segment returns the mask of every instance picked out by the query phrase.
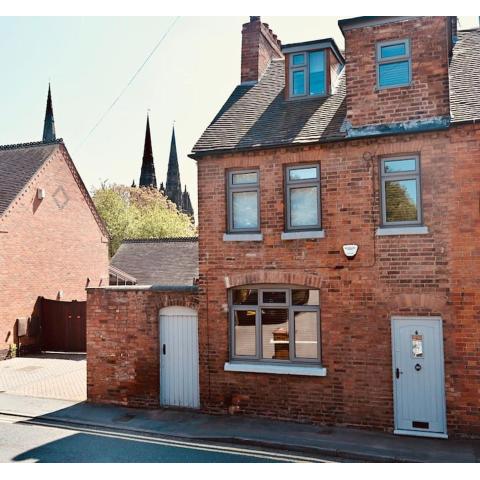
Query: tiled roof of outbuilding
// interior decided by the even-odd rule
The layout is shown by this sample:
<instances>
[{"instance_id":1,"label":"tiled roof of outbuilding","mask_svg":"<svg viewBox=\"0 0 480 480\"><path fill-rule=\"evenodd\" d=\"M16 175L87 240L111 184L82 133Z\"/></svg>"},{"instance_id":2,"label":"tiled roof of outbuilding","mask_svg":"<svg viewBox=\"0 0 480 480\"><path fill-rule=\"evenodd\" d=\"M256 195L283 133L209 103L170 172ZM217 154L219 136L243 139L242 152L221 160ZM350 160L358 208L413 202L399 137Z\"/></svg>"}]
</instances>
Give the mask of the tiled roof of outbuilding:
<instances>
[{"instance_id":1,"label":"tiled roof of outbuilding","mask_svg":"<svg viewBox=\"0 0 480 480\"><path fill-rule=\"evenodd\" d=\"M51 143L35 142L23 144L9 145L0 146L0 214L1 216L17 196L26 186L43 164L51 155L62 141L61 139Z\"/></svg>"},{"instance_id":2,"label":"tiled roof of outbuilding","mask_svg":"<svg viewBox=\"0 0 480 480\"><path fill-rule=\"evenodd\" d=\"M328 97L314 98L303 100L284 100L285 73L283 60L273 60L260 82L254 85L238 85L232 94L192 149L192 156L257 148L312 143L320 141L341 139L346 136L342 128L346 114L346 85L344 71L339 77L334 94ZM450 73L450 90L452 122L469 121L480 118L480 29L458 32L459 39L454 47Z\"/></svg>"},{"instance_id":3,"label":"tiled roof of outbuilding","mask_svg":"<svg viewBox=\"0 0 480 480\"><path fill-rule=\"evenodd\" d=\"M111 265L136 278L137 285L190 286L194 285L194 279L198 278L198 237L178 237L176 238L146 239L125 240L111 259Z\"/></svg>"},{"instance_id":4,"label":"tiled roof of outbuilding","mask_svg":"<svg viewBox=\"0 0 480 480\"><path fill-rule=\"evenodd\" d=\"M462 122L480 119L480 29L473 29L471 30L458 32L459 39L454 48L450 68L450 97L452 122Z\"/></svg>"}]
</instances>

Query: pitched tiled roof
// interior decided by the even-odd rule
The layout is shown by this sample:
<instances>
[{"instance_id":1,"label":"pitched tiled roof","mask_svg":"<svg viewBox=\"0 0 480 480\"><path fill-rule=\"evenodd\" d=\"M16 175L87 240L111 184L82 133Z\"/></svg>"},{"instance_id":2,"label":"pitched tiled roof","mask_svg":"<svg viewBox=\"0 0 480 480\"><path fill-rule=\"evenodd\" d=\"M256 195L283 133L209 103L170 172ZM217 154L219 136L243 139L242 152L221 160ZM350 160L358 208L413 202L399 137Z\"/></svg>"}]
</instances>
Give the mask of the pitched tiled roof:
<instances>
[{"instance_id":1,"label":"pitched tiled roof","mask_svg":"<svg viewBox=\"0 0 480 480\"><path fill-rule=\"evenodd\" d=\"M181 286L193 286L194 278L198 278L198 239L193 237L128 240L123 242L111 260L111 265L136 278L138 285L159 285L176 287Z\"/></svg>"},{"instance_id":2,"label":"pitched tiled roof","mask_svg":"<svg viewBox=\"0 0 480 480\"><path fill-rule=\"evenodd\" d=\"M328 97L318 97L301 100L289 101L284 99L284 87L285 81L284 60L273 60L259 83L255 85L242 85L238 86L193 148L193 154L209 151L235 150L249 148L308 143L317 141L323 138L342 137L341 126L345 116L345 80L343 72L340 76L335 94Z\"/></svg>"},{"instance_id":3,"label":"pitched tiled roof","mask_svg":"<svg viewBox=\"0 0 480 480\"><path fill-rule=\"evenodd\" d=\"M462 122L480 119L480 29L458 32L459 40L454 47L453 54L450 66L450 97L452 122Z\"/></svg>"},{"instance_id":4,"label":"pitched tiled roof","mask_svg":"<svg viewBox=\"0 0 480 480\"><path fill-rule=\"evenodd\" d=\"M314 98L303 100L284 100L285 73L283 60L273 60L263 77L256 85L241 85L236 88L228 100L197 142L192 151L193 156L209 153L275 146L292 145L345 138L342 126L346 115L345 90L345 73L340 74L334 94L327 98ZM452 122L460 122L480 118L480 29L458 32L459 39L455 46L450 71L450 87Z\"/></svg>"},{"instance_id":5,"label":"pitched tiled roof","mask_svg":"<svg viewBox=\"0 0 480 480\"><path fill-rule=\"evenodd\" d=\"M24 188L44 163L58 147L61 140L50 143L39 142L24 144L0 146L0 214L1 216L17 196Z\"/></svg>"}]
</instances>

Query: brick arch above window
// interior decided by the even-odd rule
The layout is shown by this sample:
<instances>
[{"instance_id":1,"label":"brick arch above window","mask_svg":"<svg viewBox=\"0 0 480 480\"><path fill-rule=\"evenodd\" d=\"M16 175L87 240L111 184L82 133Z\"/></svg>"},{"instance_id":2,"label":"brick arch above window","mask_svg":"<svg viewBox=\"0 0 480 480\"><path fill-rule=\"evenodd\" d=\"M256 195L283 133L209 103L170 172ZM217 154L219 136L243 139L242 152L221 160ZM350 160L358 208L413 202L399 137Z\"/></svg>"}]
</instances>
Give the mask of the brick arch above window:
<instances>
[{"instance_id":1,"label":"brick arch above window","mask_svg":"<svg viewBox=\"0 0 480 480\"><path fill-rule=\"evenodd\" d=\"M225 287L230 288L245 285L268 284L297 285L321 289L324 282L322 277L301 272L280 271L260 270L255 271L251 271L234 274L225 277Z\"/></svg>"}]
</instances>

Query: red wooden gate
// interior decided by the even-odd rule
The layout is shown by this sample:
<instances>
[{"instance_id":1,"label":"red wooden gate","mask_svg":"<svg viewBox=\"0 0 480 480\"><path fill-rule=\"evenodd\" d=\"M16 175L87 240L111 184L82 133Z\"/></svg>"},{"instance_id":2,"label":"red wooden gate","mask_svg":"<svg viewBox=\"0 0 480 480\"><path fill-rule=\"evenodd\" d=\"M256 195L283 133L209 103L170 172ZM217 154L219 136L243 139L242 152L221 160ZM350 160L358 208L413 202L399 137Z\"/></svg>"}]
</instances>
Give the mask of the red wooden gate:
<instances>
[{"instance_id":1,"label":"red wooden gate","mask_svg":"<svg viewBox=\"0 0 480 480\"><path fill-rule=\"evenodd\" d=\"M42 299L41 322L41 347L43 351L76 352L86 352L86 302L71 301L71 302Z\"/></svg>"}]
</instances>

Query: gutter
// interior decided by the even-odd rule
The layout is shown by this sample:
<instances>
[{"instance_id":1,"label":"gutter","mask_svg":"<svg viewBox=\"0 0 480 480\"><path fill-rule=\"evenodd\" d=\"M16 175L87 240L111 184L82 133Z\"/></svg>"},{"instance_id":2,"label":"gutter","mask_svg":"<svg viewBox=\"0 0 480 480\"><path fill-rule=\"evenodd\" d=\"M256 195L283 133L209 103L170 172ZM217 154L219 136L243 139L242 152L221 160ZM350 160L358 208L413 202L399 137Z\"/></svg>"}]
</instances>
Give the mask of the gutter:
<instances>
[{"instance_id":1,"label":"gutter","mask_svg":"<svg viewBox=\"0 0 480 480\"><path fill-rule=\"evenodd\" d=\"M405 128L405 125L410 122L404 122L397 124L393 124L393 128L385 128L380 125L374 126L370 126L360 129L350 129L350 133L350 135L322 138L318 140L308 142L300 143L276 144L252 147L213 150L189 153L188 157L198 161L200 159L207 156L211 156L244 153L274 149L284 148L288 148L318 145L347 141L369 139L379 137L416 134L447 130L451 127L461 123L475 123L477 120L470 120L462 122L454 122L446 121L446 117L440 117L433 120L432 122L419 125L417 120L412 122L418 123L416 128ZM347 126L347 132L349 131Z\"/></svg>"}]
</instances>

